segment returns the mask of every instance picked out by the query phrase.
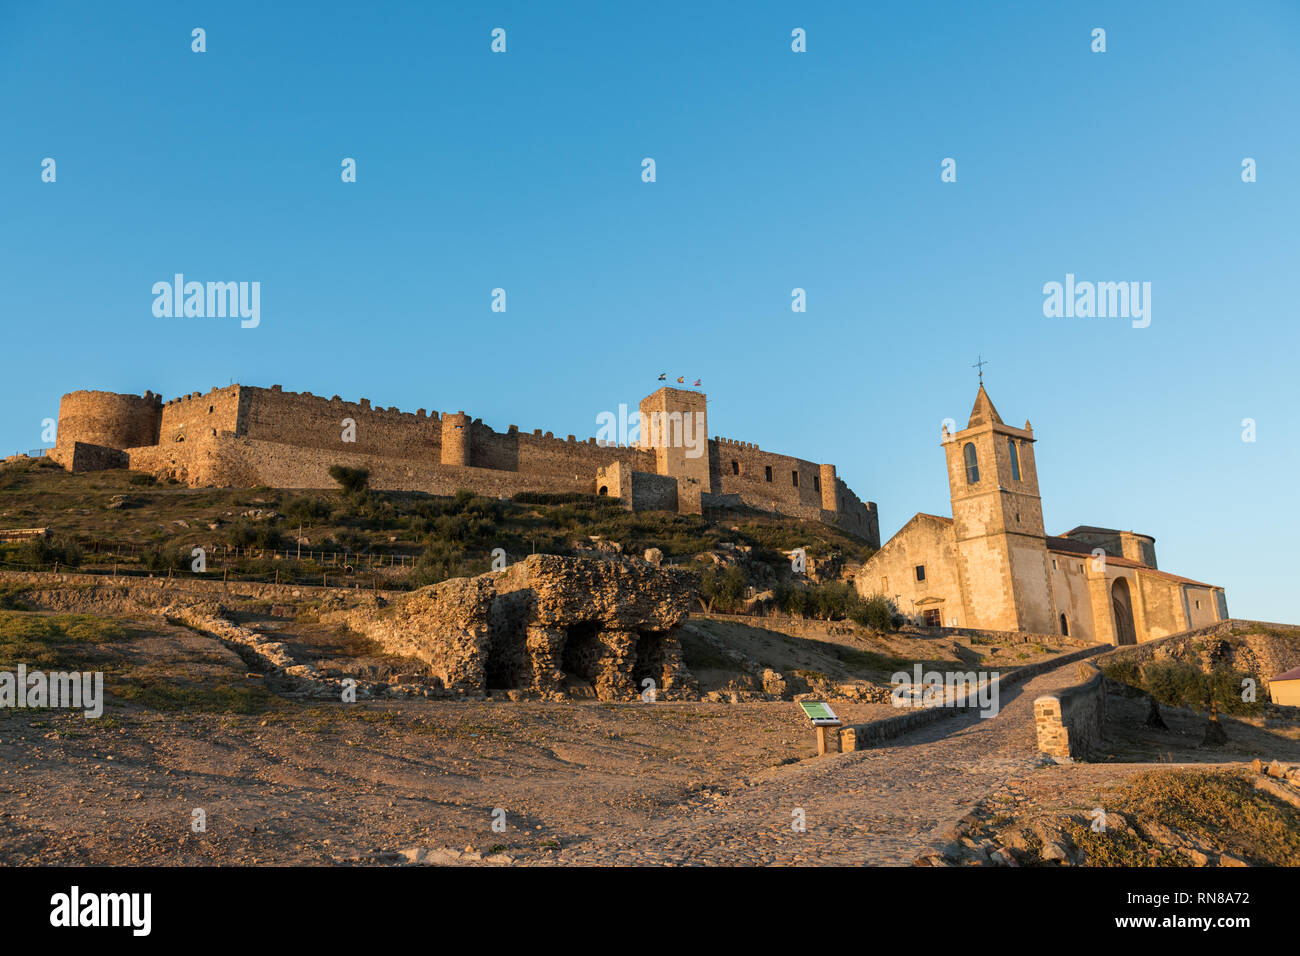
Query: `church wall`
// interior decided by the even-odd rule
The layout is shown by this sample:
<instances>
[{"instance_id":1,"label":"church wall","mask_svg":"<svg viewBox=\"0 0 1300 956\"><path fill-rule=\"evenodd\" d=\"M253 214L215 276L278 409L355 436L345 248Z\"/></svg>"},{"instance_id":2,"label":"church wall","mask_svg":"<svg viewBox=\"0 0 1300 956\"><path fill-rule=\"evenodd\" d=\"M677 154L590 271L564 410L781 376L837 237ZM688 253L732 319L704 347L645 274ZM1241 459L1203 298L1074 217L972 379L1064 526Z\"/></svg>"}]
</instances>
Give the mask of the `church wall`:
<instances>
[{"instance_id":1,"label":"church wall","mask_svg":"<svg viewBox=\"0 0 1300 956\"><path fill-rule=\"evenodd\" d=\"M1048 553L1049 563L1055 561L1055 566L1049 573L1058 618L1054 632L1059 633L1059 615L1065 613L1070 635L1084 641L1098 641L1094 618L1091 591L1086 574L1079 569L1080 560L1076 557Z\"/></svg>"},{"instance_id":2,"label":"church wall","mask_svg":"<svg viewBox=\"0 0 1300 956\"><path fill-rule=\"evenodd\" d=\"M863 598L880 592L895 600L901 613L920 619L922 609L938 606L941 610L940 625L945 626L969 626L963 606L961 586L957 571L956 553L949 523L923 517L916 519L896 535L879 551L868 560L855 577L855 587ZM921 583L916 580L916 565L925 565L926 580ZM942 598L942 605L918 603Z\"/></svg>"},{"instance_id":3,"label":"church wall","mask_svg":"<svg viewBox=\"0 0 1300 956\"><path fill-rule=\"evenodd\" d=\"M1007 536L1015 597L1015 603L1020 629L1038 633L1054 633L1059 629L1059 623L1048 572L1047 552L1041 539Z\"/></svg>"},{"instance_id":4,"label":"church wall","mask_svg":"<svg viewBox=\"0 0 1300 956\"><path fill-rule=\"evenodd\" d=\"M1189 624L1186 618L1181 585L1154 575L1145 575L1138 572L1137 577L1145 619L1145 628L1138 632L1139 641L1152 640L1185 630L1195 624Z\"/></svg>"},{"instance_id":5,"label":"church wall","mask_svg":"<svg viewBox=\"0 0 1300 956\"><path fill-rule=\"evenodd\" d=\"M1213 588L1184 585L1183 590L1185 594L1188 622L1188 626L1192 628L1199 627L1214 623L1224 619L1220 614L1218 592ZM1200 604L1199 609L1196 602Z\"/></svg>"}]
</instances>

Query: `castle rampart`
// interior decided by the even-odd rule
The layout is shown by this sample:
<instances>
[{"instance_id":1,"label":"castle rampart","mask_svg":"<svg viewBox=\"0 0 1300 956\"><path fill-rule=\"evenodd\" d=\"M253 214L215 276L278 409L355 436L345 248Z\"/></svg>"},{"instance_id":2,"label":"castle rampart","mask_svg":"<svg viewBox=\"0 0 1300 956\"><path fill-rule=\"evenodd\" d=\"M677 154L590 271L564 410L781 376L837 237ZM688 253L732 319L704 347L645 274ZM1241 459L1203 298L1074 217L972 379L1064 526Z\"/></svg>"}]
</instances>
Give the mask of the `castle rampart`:
<instances>
[{"instance_id":1,"label":"castle rampart","mask_svg":"<svg viewBox=\"0 0 1300 956\"><path fill-rule=\"evenodd\" d=\"M502 433L465 413L372 407L369 398L354 402L271 388L232 385L163 402L157 397L94 392L72 392L61 402L56 460L73 472L125 466L198 486L329 488L336 484L327 474L332 464L368 469L372 488L448 494L466 486L482 494L510 496L526 491L604 493L620 499L628 508L700 513L704 508L742 506L837 524L875 543L879 541L875 504L861 502L836 475L835 466L762 451L756 443L706 438L706 397L701 393L664 387L642 402L643 430L640 444L627 446L511 426Z\"/></svg>"}]
</instances>

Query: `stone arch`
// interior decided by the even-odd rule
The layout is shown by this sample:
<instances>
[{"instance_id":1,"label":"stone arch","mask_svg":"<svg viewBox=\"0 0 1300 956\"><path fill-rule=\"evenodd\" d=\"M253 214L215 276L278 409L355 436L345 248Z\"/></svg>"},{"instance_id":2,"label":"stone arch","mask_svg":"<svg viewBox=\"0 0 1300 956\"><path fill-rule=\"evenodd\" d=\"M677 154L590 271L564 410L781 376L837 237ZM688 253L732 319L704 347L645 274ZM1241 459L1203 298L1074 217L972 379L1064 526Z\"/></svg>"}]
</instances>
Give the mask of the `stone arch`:
<instances>
[{"instance_id":1,"label":"stone arch","mask_svg":"<svg viewBox=\"0 0 1300 956\"><path fill-rule=\"evenodd\" d=\"M598 495L603 496L608 496L608 488L605 484L598 487Z\"/></svg>"},{"instance_id":2,"label":"stone arch","mask_svg":"<svg viewBox=\"0 0 1300 956\"><path fill-rule=\"evenodd\" d=\"M1061 613L1059 618L1060 632L1062 636L1069 636L1069 627L1067 617L1065 613Z\"/></svg>"},{"instance_id":3,"label":"stone arch","mask_svg":"<svg viewBox=\"0 0 1300 956\"><path fill-rule=\"evenodd\" d=\"M1119 576L1112 585L1112 608L1114 621L1116 645L1132 645L1137 643L1129 584L1125 578Z\"/></svg>"}]
</instances>

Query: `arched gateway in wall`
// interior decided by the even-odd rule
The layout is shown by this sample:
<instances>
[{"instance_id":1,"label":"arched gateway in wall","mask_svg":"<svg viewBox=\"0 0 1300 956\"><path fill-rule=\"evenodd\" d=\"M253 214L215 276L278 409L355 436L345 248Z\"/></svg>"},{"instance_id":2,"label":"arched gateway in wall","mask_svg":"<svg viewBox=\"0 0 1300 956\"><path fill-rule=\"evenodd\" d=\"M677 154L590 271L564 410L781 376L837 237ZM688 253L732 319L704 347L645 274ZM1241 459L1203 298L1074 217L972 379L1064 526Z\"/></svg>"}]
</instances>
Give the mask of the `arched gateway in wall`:
<instances>
[{"instance_id":1,"label":"arched gateway in wall","mask_svg":"<svg viewBox=\"0 0 1300 956\"><path fill-rule=\"evenodd\" d=\"M1131 599L1130 589L1126 579L1121 577L1116 579L1112 586L1112 602L1116 640L1117 645L1131 645L1137 643Z\"/></svg>"}]
</instances>

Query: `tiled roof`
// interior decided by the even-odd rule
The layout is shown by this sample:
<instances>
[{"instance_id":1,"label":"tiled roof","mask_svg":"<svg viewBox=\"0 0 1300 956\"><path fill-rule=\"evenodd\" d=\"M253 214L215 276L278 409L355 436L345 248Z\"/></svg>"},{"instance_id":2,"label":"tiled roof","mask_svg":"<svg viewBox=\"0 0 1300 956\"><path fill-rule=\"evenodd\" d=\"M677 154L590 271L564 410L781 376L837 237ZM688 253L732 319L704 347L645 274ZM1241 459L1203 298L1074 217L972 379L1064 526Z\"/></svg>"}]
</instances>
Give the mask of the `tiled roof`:
<instances>
[{"instance_id":1,"label":"tiled roof","mask_svg":"<svg viewBox=\"0 0 1300 956\"><path fill-rule=\"evenodd\" d=\"M1288 680L1300 680L1300 667L1296 667L1270 679L1270 682Z\"/></svg>"},{"instance_id":2,"label":"tiled roof","mask_svg":"<svg viewBox=\"0 0 1300 956\"><path fill-rule=\"evenodd\" d=\"M1137 569L1147 574L1178 583L1207 588L1212 588L1216 586L1156 569L1137 561L1122 557L1106 554L1105 559L1106 563L1114 566ZM1091 556L1092 548L1080 542L1058 537L1049 537L1046 539L1048 551L1075 556Z\"/></svg>"}]
</instances>

